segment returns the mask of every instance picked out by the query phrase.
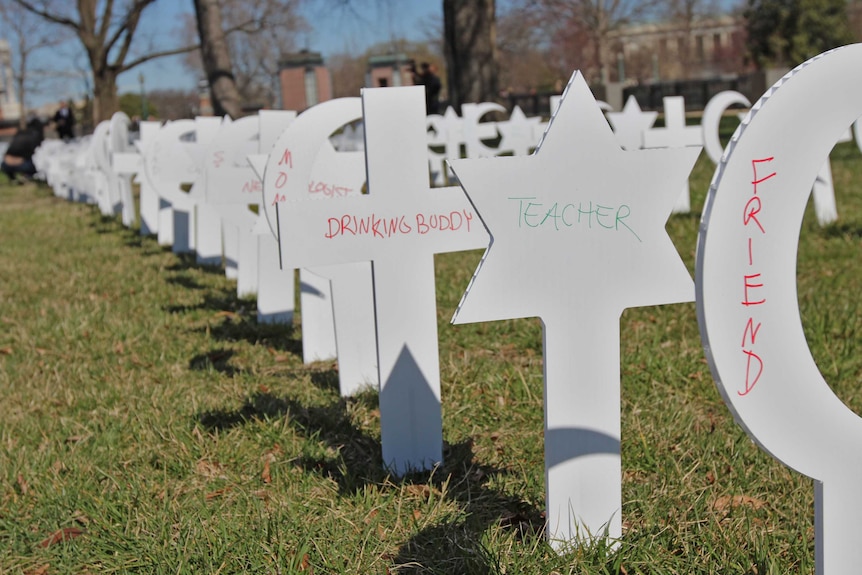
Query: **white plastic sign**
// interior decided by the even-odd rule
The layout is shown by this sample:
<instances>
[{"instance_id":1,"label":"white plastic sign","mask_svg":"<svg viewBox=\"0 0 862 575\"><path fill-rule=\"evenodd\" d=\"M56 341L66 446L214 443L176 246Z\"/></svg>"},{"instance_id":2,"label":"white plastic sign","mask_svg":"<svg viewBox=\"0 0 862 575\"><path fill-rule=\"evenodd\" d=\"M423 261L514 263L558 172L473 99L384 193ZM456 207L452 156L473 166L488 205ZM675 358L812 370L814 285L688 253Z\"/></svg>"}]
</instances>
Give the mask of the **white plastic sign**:
<instances>
[{"instance_id":1,"label":"white plastic sign","mask_svg":"<svg viewBox=\"0 0 862 575\"><path fill-rule=\"evenodd\" d=\"M258 268L257 297L258 321L262 323L292 323L294 309L295 282L293 269L281 269L277 240L268 226L265 214L260 213L253 231L257 238ZM277 138L296 119L296 112L283 110L261 110L258 115L260 123L258 154L250 155L246 160L260 179L262 185L267 155L272 149Z\"/></svg>"},{"instance_id":2,"label":"white plastic sign","mask_svg":"<svg viewBox=\"0 0 862 575\"><path fill-rule=\"evenodd\" d=\"M618 142L623 149L629 151L639 150L644 147L644 134L652 128L658 116L658 112L642 111L635 97L630 94L621 112L607 112L606 116L613 129Z\"/></svg>"},{"instance_id":3,"label":"white plastic sign","mask_svg":"<svg viewBox=\"0 0 862 575\"><path fill-rule=\"evenodd\" d=\"M108 176L112 186L117 190L117 195L121 204L122 223L127 227L132 227L136 221L136 215L131 178L138 170L138 166L128 171L124 170L124 161L117 156L127 154L132 151L128 131L130 120L124 112L116 112L112 117L110 123L110 158L111 172Z\"/></svg>"},{"instance_id":4,"label":"white plastic sign","mask_svg":"<svg viewBox=\"0 0 862 575\"><path fill-rule=\"evenodd\" d=\"M305 362L337 356L341 395L350 395L367 386L378 387L377 363L371 266L367 261L300 270L303 354ZM324 102L305 111L278 139L269 158L267 172L278 175L289 164L289 176L278 189L279 177L267 179L265 210L275 216L273 201L312 200L334 201L341 197L360 195L365 179L365 154L361 151L336 152L329 140L332 133L363 117L360 98L343 98ZM340 139L347 149L356 147L349 137ZM332 352L322 344L332 338Z\"/></svg>"},{"instance_id":5,"label":"white plastic sign","mask_svg":"<svg viewBox=\"0 0 862 575\"><path fill-rule=\"evenodd\" d=\"M188 144L180 138L194 132L194 120L178 120L167 123L158 130L152 142L143 149L145 173L149 185L155 192L158 198L158 218L157 231L159 245L167 246L171 245L181 251L189 251L191 243L190 237L192 232L189 212L192 208L193 202L180 188L181 183L192 183L196 176L192 160L182 148ZM174 218L174 207L180 212ZM142 214L144 209L142 200Z\"/></svg>"},{"instance_id":6,"label":"white plastic sign","mask_svg":"<svg viewBox=\"0 0 862 575\"><path fill-rule=\"evenodd\" d=\"M788 466L815 479L815 553L817 574L856 573L862 561L858 528L862 507L859 479L862 475L862 420L831 391L811 356L799 314L796 286L796 262L800 228L811 187L834 144L862 113L862 44L833 50L806 62L785 76L759 101L733 137L731 146L717 171L705 205L697 253L697 309L704 346L719 391L738 422L762 448Z\"/></svg>"},{"instance_id":7,"label":"white plastic sign","mask_svg":"<svg viewBox=\"0 0 862 575\"><path fill-rule=\"evenodd\" d=\"M141 235L158 235L160 201L155 183L147 172L145 158L149 156L149 148L153 146L158 137L161 126L160 122L150 121L140 122L140 137L135 143L138 154L137 160L132 154L124 155L122 161L129 163L127 169L136 169L136 178L139 184L139 197L140 231Z\"/></svg>"},{"instance_id":8,"label":"white plastic sign","mask_svg":"<svg viewBox=\"0 0 862 575\"><path fill-rule=\"evenodd\" d=\"M665 127L648 129L644 134L644 148L702 147L703 142L703 135L700 126L690 126L686 125L684 97L678 96L663 98ZM682 185L682 190L673 209L673 213L688 213L690 209L690 196L689 183L687 179Z\"/></svg>"},{"instance_id":9,"label":"white plastic sign","mask_svg":"<svg viewBox=\"0 0 862 575\"><path fill-rule=\"evenodd\" d=\"M692 281L664 227L672 206L698 155L700 148L622 151L581 74L575 73L541 143L532 156L457 161L450 164L493 239L461 301L453 322L464 323L539 316L544 326L545 434L547 533L553 545L606 536L612 540L621 537L620 384L619 319L624 308L689 301L694 297Z\"/></svg>"},{"instance_id":10,"label":"white plastic sign","mask_svg":"<svg viewBox=\"0 0 862 575\"><path fill-rule=\"evenodd\" d=\"M433 254L487 246L488 238L467 199L458 188L429 189L423 88L418 87L363 89L363 108L366 140L368 195L342 197L331 201L308 200L276 202L279 234L285 267L312 267L343 263L372 261L373 269L379 369L382 447L384 463L396 474L431 468L442 460L442 423ZM284 162L278 171L266 171L266 178L291 178L291 168Z\"/></svg>"},{"instance_id":11,"label":"white plastic sign","mask_svg":"<svg viewBox=\"0 0 862 575\"><path fill-rule=\"evenodd\" d=\"M262 186L260 180L247 163L246 158L251 153L256 153L258 149L259 117L247 116L234 121L226 116L220 129L206 146L202 172L204 197L201 202L216 211L221 225L226 274L229 269L234 271L233 278L237 280L237 296L242 297L257 294L257 238L251 232L259 215L248 209L251 205L260 206L262 199ZM199 204L199 213L205 208Z\"/></svg>"},{"instance_id":12,"label":"white plastic sign","mask_svg":"<svg viewBox=\"0 0 862 575\"><path fill-rule=\"evenodd\" d=\"M527 155L535 149L541 134L538 128L541 123L541 117L527 117L519 106L515 106L508 121L497 122L497 128L501 137L500 145L495 154Z\"/></svg>"}]
</instances>

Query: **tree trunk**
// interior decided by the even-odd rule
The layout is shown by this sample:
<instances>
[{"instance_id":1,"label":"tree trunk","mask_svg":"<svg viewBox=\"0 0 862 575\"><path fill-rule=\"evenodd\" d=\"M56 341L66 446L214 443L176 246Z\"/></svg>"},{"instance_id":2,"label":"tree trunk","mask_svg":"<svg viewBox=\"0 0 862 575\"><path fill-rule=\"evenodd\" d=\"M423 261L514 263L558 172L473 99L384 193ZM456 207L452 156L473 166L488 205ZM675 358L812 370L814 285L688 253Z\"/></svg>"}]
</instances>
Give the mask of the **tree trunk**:
<instances>
[{"instance_id":1,"label":"tree trunk","mask_svg":"<svg viewBox=\"0 0 862 575\"><path fill-rule=\"evenodd\" d=\"M209 83L213 107L215 115L229 114L233 119L242 116L239 93L232 70L232 65L229 49L222 25L221 9L217 0L195 0L194 3L199 34L201 42L201 52L203 67Z\"/></svg>"},{"instance_id":2,"label":"tree trunk","mask_svg":"<svg viewBox=\"0 0 862 575\"><path fill-rule=\"evenodd\" d=\"M443 0L444 28L444 46L447 68L448 92L449 103L458 111L463 103L472 102L494 101L498 94L498 68L496 42L495 0Z\"/></svg>"},{"instance_id":3,"label":"tree trunk","mask_svg":"<svg viewBox=\"0 0 862 575\"><path fill-rule=\"evenodd\" d=\"M98 69L93 67L93 91L94 95L93 104L93 126L98 125L101 121L110 119L119 109L119 104L116 81L117 75L113 69L109 68Z\"/></svg>"}]
</instances>

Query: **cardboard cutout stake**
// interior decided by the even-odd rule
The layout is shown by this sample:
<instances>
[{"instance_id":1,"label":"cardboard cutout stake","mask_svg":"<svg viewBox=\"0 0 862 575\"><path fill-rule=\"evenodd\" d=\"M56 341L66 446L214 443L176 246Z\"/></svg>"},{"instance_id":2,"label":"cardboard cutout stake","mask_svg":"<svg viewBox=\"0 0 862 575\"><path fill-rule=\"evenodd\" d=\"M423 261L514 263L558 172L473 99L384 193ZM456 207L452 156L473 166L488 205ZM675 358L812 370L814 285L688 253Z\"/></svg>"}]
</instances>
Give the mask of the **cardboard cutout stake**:
<instances>
[{"instance_id":1,"label":"cardboard cutout stake","mask_svg":"<svg viewBox=\"0 0 862 575\"><path fill-rule=\"evenodd\" d=\"M178 120L167 123L158 130L152 142L143 149L145 173L149 185L155 192L158 199L158 222L156 226L159 246L173 245L185 251L190 249L191 224L188 214L192 207L192 200L179 189L181 183L192 183L196 176L192 162L182 147L188 144L180 140L183 135L194 132L194 120ZM171 200L167 196L183 204L176 207L181 211L175 219ZM175 244L175 235L179 236L179 243ZM144 209L142 201L142 214Z\"/></svg>"},{"instance_id":2,"label":"cardboard cutout stake","mask_svg":"<svg viewBox=\"0 0 862 575\"><path fill-rule=\"evenodd\" d=\"M857 44L822 54L791 71L761 98L733 137L734 144L717 170L705 206L697 253L697 310L704 347L720 393L737 420L759 446L791 468L815 479L815 540L816 572L821 575L858 572L862 559L858 527L862 509L859 479L862 475L862 420L831 391L811 356L798 311L796 266L800 227L812 185L836 141L862 113L862 45Z\"/></svg>"},{"instance_id":3,"label":"cardboard cutout stake","mask_svg":"<svg viewBox=\"0 0 862 575\"><path fill-rule=\"evenodd\" d=\"M306 111L279 137L268 157L264 182L264 209L273 228L277 230L275 207L279 202L309 199L328 199L359 194L364 180L364 154L360 152L335 153L329 139L332 133L361 117L361 106L358 98L349 99L345 98L325 102ZM333 291L339 287L331 283L334 276L325 269L300 269L299 274L302 318L303 359L305 363L332 359L338 356L338 338L373 340L372 301L354 302L347 296L340 298L341 305L367 307L367 322L351 325L342 322L340 327L336 325L337 317L347 317L334 309ZM343 395L351 393L357 384L348 384L356 375L349 359L345 365L339 357L339 378ZM357 270L360 275L341 279L348 283L340 288L350 290L352 285L370 283L370 267L364 272ZM366 350L371 354L365 360L367 365L376 354L373 346Z\"/></svg>"},{"instance_id":4,"label":"cardboard cutout stake","mask_svg":"<svg viewBox=\"0 0 862 575\"><path fill-rule=\"evenodd\" d=\"M269 226L262 208L252 233L258 238L257 250L258 256L258 278L257 287L258 321L264 323L288 323L292 322L294 312L295 276L293 269L281 269L277 241ZM248 163L260 180L262 188L267 155L280 135L296 119L296 112L287 110L261 110L258 115L260 121L259 144L258 154L250 155L247 159Z\"/></svg>"},{"instance_id":5,"label":"cardboard cutout stake","mask_svg":"<svg viewBox=\"0 0 862 575\"><path fill-rule=\"evenodd\" d=\"M644 134L652 128L658 116L658 112L643 112L634 96L630 94L621 112L608 112L606 116L613 129L618 142L623 149L629 151L639 150L644 147Z\"/></svg>"},{"instance_id":6,"label":"cardboard cutout stake","mask_svg":"<svg viewBox=\"0 0 862 575\"><path fill-rule=\"evenodd\" d=\"M732 105L742 105L750 109L751 103L743 94L733 91L723 91L711 98L704 109L701 124L704 149L707 155L714 164L718 164L721 160L724 150L719 137L719 129L720 121L726 110Z\"/></svg>"},{"instance_id":7,"label":"cardboard cutout stake","mask_svg":"<svg viewBox=\"0 0 862 575\"><path fill-rule=\"evenodd\" d=\"M137 150L137 159L130 154L123 157L123 161L129 162L131 168L136 169L136 179L140 187L139 197L140 229L141 235L158 235L159 212L160 202L155 184L147 174L144 158L148 156L150 148L156 140L161 127L160 122L146 121L140 123L140 138L134 143Z\"/></svg>"},{"instance_id":8,"label":"cardboard cutout stake","mask_svg":"<svg viewBox=\"0 0 862 575\"><path fill-rule=\"evenodd\" d=\"M226 271L233 270L233 279L237 279L237 297L253 295L257 292L257 237L251 234L258 216L248 207L252 205L260 206L262 199L262 187L259 179L248 165L246 159L249 154L257 152L260 121L256 116L249 116L233 121L226 116L221 128L206 147L203 163L202 180L204 195L201 202L216 211L221 224Z\"/></svg>"},{"instance_id":9,"label":"cardboard cutout stake","mask_svg":"<svg viewBox=\"0 0 862 575\"><path fill-rule=\"evenodd\" d=\"M131 150L128 128L130 121L127 115L122 112L116 112L112 117L110 123L110 158L111 172L109 176L111 186L115 188L121 207L122 222L127 227L131 227L135 224L136 216L132 187L131 176L138 170L126 171L121 170L123 161L116 162L118 154L128 154Z\"/></svg>"},{"instance_id":10,"label":"cardboard cutout stake","mask_svg":"<svg viewBox=\"0 0 862 575\"><path fill-rule=\"evenodd\" d=\"M539 316L544 324L545 444L548 537L555 546L603 537L621 537L620 398L619 318L624 308L690 301L693 295L692 282L664 227L673 203L698 154L699 147L623 152L581 74L575 73L543 139L533 156L451 162L452 167L493 238L452 321L462 323Z\"/></svg>"},{"instance_id":11,"label":"cardboard cutout stake","mask_svg":"<svg viewBox=\"0 0 862 575\"><path fill-rule=\"evenodd\" d=\"M337 356L340 388L342 396L350 395L367 385L378 387L377 364L371 267L367 262L301 269L303 349L304 361L327 358L318 356L327 352L327 348L311 343L333 338L332 356ZM269 159L267 173L275 176L267 179L264 195L271 200L265 203L268 214L275 220L274 200L291 201L313 200L336 201L340 198L359 195L365 179L365 155L360 151L336 153L330 142L330 134L362 117L360 98L342 98L325 102L306 110L279 138ZM289 175L280 189L275 187L286 164L283 159L290 154ZM344 142L349 147L355 147L349 140Z\"/></svg>"},{"instance_id":12,"label":"cardboard cutout stake","mask_svg":"<svg viewBox=\"0 0 862 575\"><path fill-rule=\"evenodd\" d=\"M380 404L383 460L399 476L412 469L429 469L442 460L442 428L433 254L487 246L488 238L459 188L429 189L423 87L363 89L363 97L369 194L328 201L277 202L283 266L308 267L372 260L380 381Z\"/></svg>"},{"instance_id":13,"label":"cardboard cutout stake","mask_svg":"<svg viewBox=\"0 0 862 575\"><path fill-rule=\"evenodd\" d=\"M686 125L685 107L684 98L680 96L663 97L665 128L653 128L644 132L644 148L653 148L700 147L703 143L703 136L700 126L690 126ZM688 213L690 209L690 198L689 183L687 179L682 185L682 191L673 209L673 213Z\"/></svg>"}]
</instances>

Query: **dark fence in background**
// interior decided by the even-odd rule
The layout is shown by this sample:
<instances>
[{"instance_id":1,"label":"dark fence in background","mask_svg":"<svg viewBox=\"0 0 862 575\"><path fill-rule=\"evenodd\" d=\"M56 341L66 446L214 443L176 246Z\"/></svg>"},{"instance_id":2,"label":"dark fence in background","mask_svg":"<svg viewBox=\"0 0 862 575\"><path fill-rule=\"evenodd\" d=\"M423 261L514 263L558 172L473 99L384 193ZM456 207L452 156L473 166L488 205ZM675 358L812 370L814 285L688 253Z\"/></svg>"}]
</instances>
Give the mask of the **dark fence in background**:
<instances>
[{"instance_id":1,"label":"dark fence in background","mask_svg":"<svg viewBox=\"0 0 862 575\"><path fill-rule=\"evenodd\" d=\"M731 78L717 78L713 79L659 82L639 85L628 87L623 90L623 101L627 100L630 95L634 95L643 110L663 111L662 98L669 96L684 96L687 111L702 111L710 99L720 92L730 90L739 92L747 97L753 103L762 95L766 88L764 75L757 73Z\"/></svg>"},{"instance_id":2,"label":"dark fence in background","mask_svg":"<svg viewBox=\"0 0 862 575\"><path fill-rule=\"evenodd\" d=\"M507 107L508 111L511 113L515 106L519 106L527 117L535 116L550 117L550 97L560 94L549 92L542 92L540 93L510 93L503 98L503 105Z\"/></svg>"},{"instance_id":3,"label":"dark fence in background","mask_svg":"<svg viewBox=\"0 0 862 575\"><path fill-rule=\"evenodd\" d=\"M753 103L766 91L765 75L760 72L735 77L646 83L623 88L623 104L630 95L634 95L643 110L663 111L663 98L669 96L684 96L686 109L690 111L702 111L710 99L720 92L730 90L742 93ZM549 92L537 93L510 93L501 99L510 112L515 106L519 106L527 116L541 116L546 118L550 116L550 98L557 94ZM606 92L603 86L591 86L592 91L597 99L606 101Z\"/></svg>"}]
</instances>

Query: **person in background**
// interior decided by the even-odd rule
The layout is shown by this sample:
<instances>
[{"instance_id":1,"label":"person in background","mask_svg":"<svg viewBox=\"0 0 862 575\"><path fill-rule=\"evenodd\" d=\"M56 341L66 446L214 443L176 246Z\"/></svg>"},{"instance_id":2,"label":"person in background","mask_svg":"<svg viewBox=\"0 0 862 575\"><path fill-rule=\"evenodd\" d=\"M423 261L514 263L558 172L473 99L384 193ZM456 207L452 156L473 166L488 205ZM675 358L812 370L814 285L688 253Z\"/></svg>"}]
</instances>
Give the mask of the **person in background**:
<instances>
[{"instance_id":1,"label":"person in background","mask_svg":"<svg viewBox=\"0 0 862 575\"><path fill-rule=\"evenodd\" d=\"M34 117L30 119L24 129L19 129L13 137L5 153L0 169L9 179L13 183L21 183L17 176L22 175L27 179L31 179L36 172L32 159L34 152L43 141L43 126L40 120Z\"/></svg>"},{"instance_id":2,"label":"person in background","mask_svg":"<svg viewBox=\"0 0 862 575\"><path fill-rule=\"evenodd\" d=\"M428 115L440 113L439 97L442 87L441 79L436 75L436 67L424 61L421 65L421 75L423 78L423 84L425 89L426 111Z\"/></svg>"},{"instance_id":3,"label":"person in background","mask_svg":"<svg viewBox=\"0 0 862 575\"><path fill-rule=\"evenodd\" d=\"M54 115L53 120L58 136L65 141L67 141L74 138L74 127L75 119L73 113L65 101L60 101L60 107Z\"/></svg>"},{"instance_id":4,"label":"person in background","mask_svg":"<svg viewBox=\"0 0 862 575\"><path fill-rule=\"evenodd\" d=\"M441 79L437 76L435 67L427 62L424 62L420 64L421 71L416 70L415 63L411 62L409 68L413 77L413 85L424 85L425 92L426 114L440 114L439 96L442 89Z\"/></svg>"}]
</instances>

